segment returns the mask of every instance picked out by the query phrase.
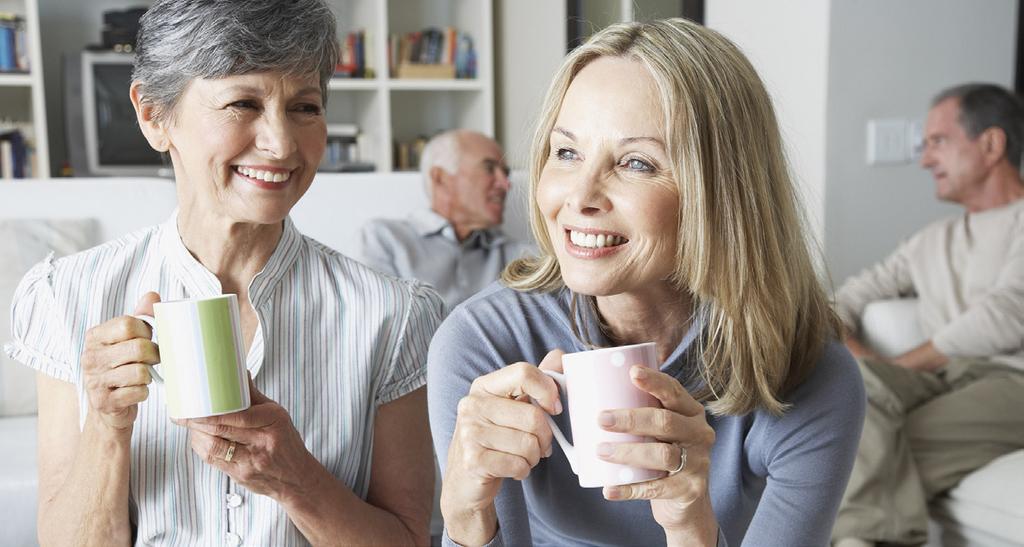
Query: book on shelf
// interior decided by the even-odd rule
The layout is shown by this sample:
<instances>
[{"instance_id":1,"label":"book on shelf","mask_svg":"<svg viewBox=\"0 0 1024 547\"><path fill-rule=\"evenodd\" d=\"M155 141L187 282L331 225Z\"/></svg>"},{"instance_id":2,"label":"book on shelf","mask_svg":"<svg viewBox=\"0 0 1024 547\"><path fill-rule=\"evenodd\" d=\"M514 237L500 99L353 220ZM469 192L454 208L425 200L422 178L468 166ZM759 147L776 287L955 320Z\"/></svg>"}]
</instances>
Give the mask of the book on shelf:
<instances>
[{"instance_id":1,"label":"book on shelf","mask_svg":"<svg viewBox=\"0 0 1024 547\"><path fill-rule=\"evenodd\" d=\"M391 34L388 40L388 54L389 72L396 78L476 78L476 54L473 48L473 40L468 34L459 32L452 26L444 29L430 28L403 34Z\"/></svg>"},{"instance_id":2,"label":"book on shelf","mask_svg":"<svg viewBox=\"0 0 1024 547\"><path fill-rule=\"evenodd\" d=\"M419 163L424 149L428 141L427 137L421 135L409 141L396 141L394 144L394 166L395 170L402 171L415 170L419 168Z\"/></svg>"},{"instance_id":3,"label":"book on shelf","mask_svg":"<svg viewBox=\"0 0 1024 547\"><path fill-rule=\"evenodd\" d=\"M339 61L335 68L334 76L342 78L363 78L370 79L375 78L375 72L373 60L372 38L366 30L359 30L348 33L339 43Z\"/></svg>"},{"instance_id":4,"label":"book on shelf","mask_svg":"<svg viewBox=\"0 0 1024 547\"><path fill-rule=\"evenodd\" d=\"M360 132L358 126L353 124L335 123L327 125L327 141L325 151L318 170L322 172L358 172L375 171L376 165L372 162L365 159L372 157L367 150L367 137Z\"/></svg>"},{"instance_id":5,"label":"book on shelf","mask_svg":"<svg viewBox=\"0 0 1024 547\"><path fill-rule=\"evenodd\" d=\"M12 13L0 12L0 73L6 72L27 73L30 68L27 32L25 20L21 17Z\"/></svg>"},{"instance_id":6,"label":"book on shelf","mask_svg":"<svg viewBox=\"0 0 1024 547\"><path fill-rule=\"evenodd\" d=\"M0 126L0 179L6 180L30 178L34 170L34 152L31 147L31 141L21 129L9 127L5 129Z\"/></svg>"}]
</instances>

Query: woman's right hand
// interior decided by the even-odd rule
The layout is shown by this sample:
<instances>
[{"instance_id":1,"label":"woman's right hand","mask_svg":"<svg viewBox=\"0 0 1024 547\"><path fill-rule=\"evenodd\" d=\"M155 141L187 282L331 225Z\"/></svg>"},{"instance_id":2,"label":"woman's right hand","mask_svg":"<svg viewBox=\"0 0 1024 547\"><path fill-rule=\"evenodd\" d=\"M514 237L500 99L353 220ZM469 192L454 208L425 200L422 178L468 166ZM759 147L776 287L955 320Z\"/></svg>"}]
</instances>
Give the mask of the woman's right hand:
<instances>
[{"instance_id":1,"label":"woman's right hand","mask_svg":"<svg viewBox=\"0 0 1024 547\"><path fill-rule=\"evenodd\" d=\"M146 323L132 316L126 315L112 319L89 329L86 334L85 345L81 358L87 395L91 409L104 424L112 428L121 430L131 428L137 415L137 405L149 397L148 384L152 381L148 366L160 362L158 347L151 339L151 329ZM161 301L158 294L150 291L141 298L133 315L153 315L153 303Z\"/></svg>"},{"instance_id":2,"label":"woman's right hand","mask_svg":"<svg viewBox=\"0 0 1024 547\"><path fill-rule=\"evenodd\" d=\"M442 511L450 537L463 545L486 543L493 537L495 522L481 522L494 514L493 502L504 478L523 480L539 461L551 453L552 433L544 412L554 415L562 411L557 384L553 379L542 373L541 369L561 370L562 350L554 350L546 355L539 368L526 362L512 364L474 380L468 395L459 402L455 427L449 451L441 498ZM531 403L530 399L536 401L544 410Z\"/></svg>"}]
</instances>

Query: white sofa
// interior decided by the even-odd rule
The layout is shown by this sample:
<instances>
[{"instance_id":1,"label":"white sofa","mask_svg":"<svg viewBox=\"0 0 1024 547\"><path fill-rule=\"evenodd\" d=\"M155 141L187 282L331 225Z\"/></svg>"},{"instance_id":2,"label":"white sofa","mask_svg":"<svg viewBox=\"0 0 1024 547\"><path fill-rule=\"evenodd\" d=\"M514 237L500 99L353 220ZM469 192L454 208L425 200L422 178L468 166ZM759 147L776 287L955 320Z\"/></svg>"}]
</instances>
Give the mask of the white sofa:
<instances>
[{"instance_id":1,"label":"white sofa","mask_svg":"<svg viewBox=\"0 0 1024 547\"><path fill-rule=\"evenodd\" d=\"M97 242L113 239L131 231L161 222L167 218L176 205L175 187L169 180L150 178L112 178L0 182L0 221L11 219L96 219ZM368 219L380 217L401 217L427 204L418 173L390 173L386 174L320 174L308 192L293 210L292 217L300 231L350 256L358 256L358 230ZM36 421L33 415L0 418L0 507L0 546L36 545ZM524 212L524 185L517 182L508 202L505 229L513 237L528 238ZM9 332L0 332L0 344L9 340ZM0 295L0 302L8 302L10 295ZM514 173L513 180L522 181L522 175ZM14 258L0 256L0 264Z\"/></svg>"},{"instance_id":2,"label":"white sofa","mask_svg":"<svg viewBox=\"0 0 1024 547\"><path fill-rule=\"evenodd\" d=\"M959 484L932 504L928 547L1007 547L1024 545L1024 449L999 458L964 478ZM862 318L862 328L865 342L885 356L896 356L924 342L924 338L917 327L916 302L913 298L873 302L866 308Z\"/></svg>"}]
</instances>

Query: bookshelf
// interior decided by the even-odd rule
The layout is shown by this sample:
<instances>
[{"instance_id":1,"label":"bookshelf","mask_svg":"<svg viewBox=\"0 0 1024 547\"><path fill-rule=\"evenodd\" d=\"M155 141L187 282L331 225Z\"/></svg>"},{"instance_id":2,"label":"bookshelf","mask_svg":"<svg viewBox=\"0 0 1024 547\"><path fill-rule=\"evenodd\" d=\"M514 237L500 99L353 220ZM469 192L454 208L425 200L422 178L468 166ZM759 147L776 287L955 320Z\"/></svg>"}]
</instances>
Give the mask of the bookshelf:
<instances>
[{"instance_id":1,"label":"bookshelf","mask_svg":"<svg viewBox=\"0 0 1024 547\"><path fill-rule=\"evenodd\" d=\"M28 73L0 72L0 130L6 129L9 123L30 132L35 156L30 162L34 169L31 175L35 178L45 178L49 176L49 159L41 51L40 46L39 18L37 0L0 0L0 13L16 15L24 20L29 66Z\"/></svg>"},{"instance_id":2,"label":"bookshelf","mask_svg":"<svg viewBox=\"0 0 1024 547\"><path fill-rule=\"evenodd\" d=\"M327 110L328 123L356 124L363 135L363 160L374 164L378 172L394 171L393 142L430 136L439 131L454 128L473 129L489 135L494 135L493 44L493 0L329 0L338 22L339 40L344 40L347 34L362 30L365 34L367 65L375 70L372 78L334 78L330 83ZM429 28L445 29L449 27L470 35L476 56L476 74L474 78L442 79L417 78L411 79L393 77L389 70L388 45L391 34L403 35Z\"/></svg>"}]
</instances>

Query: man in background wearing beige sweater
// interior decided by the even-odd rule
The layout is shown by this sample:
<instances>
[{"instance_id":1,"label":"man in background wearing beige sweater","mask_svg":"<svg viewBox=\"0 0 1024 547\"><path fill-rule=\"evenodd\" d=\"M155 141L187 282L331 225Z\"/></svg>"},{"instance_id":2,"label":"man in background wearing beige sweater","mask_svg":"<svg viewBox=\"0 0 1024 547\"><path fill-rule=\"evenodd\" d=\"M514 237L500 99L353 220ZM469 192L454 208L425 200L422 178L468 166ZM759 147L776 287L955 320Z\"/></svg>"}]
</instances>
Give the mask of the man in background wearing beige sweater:
<instances>
[{"instance_id":1,"label":"man in background wearing beige sweater","mask_svg":"<svg viewBox=\"0 0 1024 547\"><path fill-rule=\"evenodd\" d=\"M963 205L965 214L933 223L904 241L889 257L845 282L837 294L838 310L847 328L846 344L859 361L870 401L855 466L834 530L835 545L920 544L927 540L927 502L1000 455L1024 446L1024 306L1024 190L1020 170L1024 130L1024 107L1016 96L996 85L970 84L949 89L937 95L927 116L922 166L934 175L937 198ZM862 343L858 332L861 313L871 301L912 296L918 299L917 318L926 342L895 358L884 359Z\"/></svg>"}]
</instances>

